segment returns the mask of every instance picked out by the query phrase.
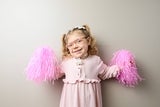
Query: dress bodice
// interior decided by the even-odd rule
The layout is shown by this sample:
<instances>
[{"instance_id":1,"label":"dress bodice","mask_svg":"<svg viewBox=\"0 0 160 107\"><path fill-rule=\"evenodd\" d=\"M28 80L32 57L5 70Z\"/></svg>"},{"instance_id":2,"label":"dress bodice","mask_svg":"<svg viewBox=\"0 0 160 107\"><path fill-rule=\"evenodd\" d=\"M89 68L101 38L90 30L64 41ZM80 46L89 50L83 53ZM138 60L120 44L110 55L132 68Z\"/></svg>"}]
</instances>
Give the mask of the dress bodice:
<instances>
[{"instance_id":1,"label":"dress bodice","mask_svg":"<svg viewBox=\"0 0 160 107\"><path fill-rule=\"evenodd\" d=\"M81 59L77 58L79 59L73 58L69 59L62 62L62 69L65 74L65 79L63 81L66 83L71 83L82 82L89 83L96 82L100 82L100 78L98 76L99 73L105 70L106 66L107 67L103 62L98 56L92 55L94 56L88 56L88 57L84 59Z\"/></svg>"}]
</instances>

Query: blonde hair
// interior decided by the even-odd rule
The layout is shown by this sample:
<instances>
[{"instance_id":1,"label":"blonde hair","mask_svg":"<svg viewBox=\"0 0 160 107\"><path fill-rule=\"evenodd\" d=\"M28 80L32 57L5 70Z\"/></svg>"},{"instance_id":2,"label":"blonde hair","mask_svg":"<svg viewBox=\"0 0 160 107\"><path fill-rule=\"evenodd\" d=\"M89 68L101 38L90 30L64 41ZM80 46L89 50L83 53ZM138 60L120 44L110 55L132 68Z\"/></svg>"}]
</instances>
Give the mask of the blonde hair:
<instances>
[{"instance_id":1,"label":"blonde hair","mask_svg":"<svg viewBox=\"0 0 160 107\"><path fill-rule=\"evenodd\" d=\"M83 27L76 27L71 30L69 30L67 34L63 34L62 39L62 59L66 58L71 56L71 55L68 48L66 47L67 43L67 36L71 34L76 31L76 32L80 32L80 33L84 34L85 38L90 38L90 44L88 48L88 55L97 55L98 53L98 49L97 48L95 39L92 37L89 26L85 25L81 26Z\"/></svg>"}]
</instances>

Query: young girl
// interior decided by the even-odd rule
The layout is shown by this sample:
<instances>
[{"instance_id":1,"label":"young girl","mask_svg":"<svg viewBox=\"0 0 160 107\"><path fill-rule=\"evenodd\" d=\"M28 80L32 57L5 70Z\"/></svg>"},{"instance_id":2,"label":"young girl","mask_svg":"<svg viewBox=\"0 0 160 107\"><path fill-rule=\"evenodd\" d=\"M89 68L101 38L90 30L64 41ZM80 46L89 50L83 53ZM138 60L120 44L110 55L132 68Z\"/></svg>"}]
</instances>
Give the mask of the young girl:
<instances>
[{"instance_id":1,"label":"young girl","mask_svg":"<svg viewBox=\"0 0 160 107\"><path fill-rule=\"evenodd\" d=\"M81 26L83 27L78 27L74 28L68 32L69 33L63 35L63 40L62 38L63 46L63 58L61 66L62 74L61 76L65 74L65 78L63 80L64 84L61 97L60 106L61 107L102 107L102 103L101 86L100 81L103 80L111 78L116 76L119 71L120 71L118 66L114 65L113 66L109 66L105 65L99 56L97 56L97 49L94 38L92 36L89 27L86 25Z\"/></svg>"}]
</instances>

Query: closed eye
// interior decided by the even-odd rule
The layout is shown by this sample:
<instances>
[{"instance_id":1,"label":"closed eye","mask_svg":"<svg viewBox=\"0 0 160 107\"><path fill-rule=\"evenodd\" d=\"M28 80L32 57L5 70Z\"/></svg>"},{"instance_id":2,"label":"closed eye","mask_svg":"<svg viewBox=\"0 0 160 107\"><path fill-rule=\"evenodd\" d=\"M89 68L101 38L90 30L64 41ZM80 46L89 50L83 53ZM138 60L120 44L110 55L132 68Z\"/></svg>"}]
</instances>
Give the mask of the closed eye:
<instances>
[{"instance_id":1,"label":"closed eye","mask_svg":"<svg viewBox=\"0 0 160 107\"><path fill-rule=\"evenodd\" d=\"M67 47L72 47L74 45L72 44L68 44Z\"/></svg>"},{"instance_id":2,"label":"closed eye","mask_svg":"<svg viewBox=\"0 0 160 107\"><path fill-rule=\"evenodd\" d=\"M79 39L75 42L80 43L83 41Z\"/></svg>"}]
</instances>

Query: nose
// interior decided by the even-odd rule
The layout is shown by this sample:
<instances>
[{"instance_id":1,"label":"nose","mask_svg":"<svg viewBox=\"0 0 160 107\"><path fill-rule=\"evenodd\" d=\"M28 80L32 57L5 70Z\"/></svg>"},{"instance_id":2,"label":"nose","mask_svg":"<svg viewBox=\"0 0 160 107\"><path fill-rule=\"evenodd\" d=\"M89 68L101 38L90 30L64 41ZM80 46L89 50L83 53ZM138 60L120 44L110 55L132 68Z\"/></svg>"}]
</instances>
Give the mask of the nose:
<instances>
[{"instance_id":1,"label":"nose","mask_svg":"<svg viewBox=\"0 0 160 107\"><path fill-rule=\"evenodd\" d=\"M77 48L78 47L76 43L74 43L73 46L73 48Z\"/></svg>"}]
</instances>

